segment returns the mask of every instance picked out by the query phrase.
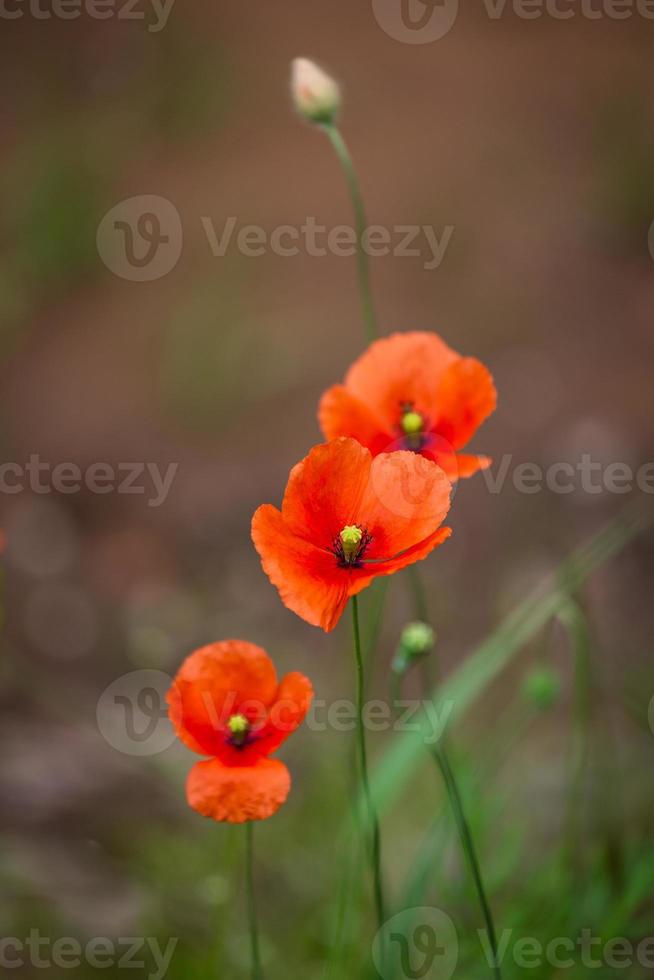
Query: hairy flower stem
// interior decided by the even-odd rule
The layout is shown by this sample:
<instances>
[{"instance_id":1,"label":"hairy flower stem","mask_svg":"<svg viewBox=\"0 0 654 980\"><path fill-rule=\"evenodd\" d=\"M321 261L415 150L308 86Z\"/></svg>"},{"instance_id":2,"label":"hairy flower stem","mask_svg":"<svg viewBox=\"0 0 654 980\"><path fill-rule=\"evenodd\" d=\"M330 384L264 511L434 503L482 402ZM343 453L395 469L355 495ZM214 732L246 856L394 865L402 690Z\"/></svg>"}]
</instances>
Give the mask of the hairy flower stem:
<instances>
[{"instance_id":1,"label":"hairy flower stem","mask_svg":"<svg viewBox=\"0 0 654 980\"><path fill-rule=\"evenodd\" d=\"M251 948L252 980L263 980L263 974L261 966L259 944L256 905L254 889L253 824L250 820L246 825L246 889Z\"/></svg>"},{"instance_id":2,"label":"hairy flower stem","mask_svg":"<svg viewBox=\"0 0 654 980\"><path fill-rule=\"evenodd\" d=\"M364 722L363 721L364 699L364 672L359 625L358 600L354 595L351 600L352 606L354 647L356 661L357 691L357 733L358 751L361 777L368 815L368 828L371 832L372 838L371 856L376 914L379 928L383 927L385 920L385 911L381 870L381 838L378 818L371 795L368 772Z\"/></svg>"},{"instance_id":3,"label":"hairy flower stem","mask_svg":"<svg viewBox=\"0 0 654 980\"><path fill-rule=\"evenodd\" d=\"M367 224L364 206L357 175L349 151L340 131L334 123L329 123L322 126L335 151L345 175L354 211L357 240L357 269L358 285L362 308L363 318L367 341L371 342L377 338L378 330L370 281L369 263L364 240Z\"/></svg>"}]
</instances>

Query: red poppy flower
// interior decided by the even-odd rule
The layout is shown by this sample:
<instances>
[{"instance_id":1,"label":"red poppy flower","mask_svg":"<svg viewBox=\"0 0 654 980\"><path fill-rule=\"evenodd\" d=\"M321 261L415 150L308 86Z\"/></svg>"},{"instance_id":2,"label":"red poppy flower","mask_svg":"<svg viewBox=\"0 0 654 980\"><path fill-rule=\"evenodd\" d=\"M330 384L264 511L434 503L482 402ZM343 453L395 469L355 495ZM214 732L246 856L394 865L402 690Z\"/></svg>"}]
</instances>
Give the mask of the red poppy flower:
<instances>
[{"instance_id":1,"label":"red poppy flower","mask_svg":"<svg viewBox=\"0 0 654 980\"><path fill-rule=\"evenodd\" d=\"M365 589L376 576L388 575L426 556L452 533L449 528L439 528L449 509L450 483L441 468L433 462L411 452L396 452L375 457L354 439L341 438L315 447L290 473L281 511L271 505L259 506L252 521L252 537L266 573L278 590L285 605L308 622L329 631L334 628L349 598Z\"/></svg>"},{"instance_id":2,"label":"red poppy flower","mask_svg":"<svg viewBox=\"0 0 654 980\"><path fill-rule=\"evenodd\" d=\"M411 450L437 462L451 480L469 476L491 464L488 457L459 453L480 425L496 408L496 391L491 374L477 359L461 356L449 348L437 334L424 332L397 333L373 343L349 369L343 385L332 386L323 396L319 408L319 421L326 439L342 436L354 437L374 454L400 449Z\"/></svg>"},{"instance_id":3,"label":"red poppy flower","mask_svg":"<svg viewBox=\"0 0 654 980\"><path fill-rule=\"evenodd\" d=\"M187 798L190 806L203 815L219 821L238 823L270 817L286 800L291 784L290 772L282 762L268 757L302 722L311 703L313 692L309 680L300 673L289 673L279 684L273 663L264 649L242 640L225 640L198 649L184 661L168 693L169 716L179 738L193 751L212 758L196 763L187 779Z\"/></svg>"}]
</instances>

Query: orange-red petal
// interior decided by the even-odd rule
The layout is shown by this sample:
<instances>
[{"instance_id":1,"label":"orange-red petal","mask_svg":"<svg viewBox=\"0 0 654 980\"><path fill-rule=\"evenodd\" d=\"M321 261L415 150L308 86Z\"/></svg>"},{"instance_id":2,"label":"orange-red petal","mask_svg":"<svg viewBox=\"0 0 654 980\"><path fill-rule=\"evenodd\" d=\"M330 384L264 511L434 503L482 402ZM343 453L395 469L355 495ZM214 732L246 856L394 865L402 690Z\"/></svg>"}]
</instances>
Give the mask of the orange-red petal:
<instances>
[{"instance_id":1,"label":"orange-red petal","mask_svg":"<svg viewBox=\"0 0 654 980\"><path fill-rule=\"evenodd\" d=\"M486 367L474 358L464 358L448 347L438 335L426 332L409 332L388 337L373 343L351 367L343 385L335 385L324 394L319 407L319 421L326 437L352 436L375 455L404 447L405 442L400 423L404 409L409 405L424 418L427 430L425 443L418 451L441 464L451 479L470 475L482 466L465 460L456 468L453 452L463 447L496 406L497 397L491 374Z\"/></svg>"},{"instance_id":2,"label":"orange-red petal","mask_svg":"<svg viewBox=\"0 0 654 980\"><path fill-rule=\"evenodd\" d=\"M402 403L412 402L417 411L433 414L435 394L441 378L448 367L460 357L437 334L426 332L408 332L394 334L374 342L350 368L345 379L345 387L383 421L386 430L393 432L400 420Z\"/></svg>"},{"instance_id":3,"label":"orange-red petal","mask_svg":"<svg viewBox=\"0 0 654 980\"><path fill-rule=\"evenodd\" d=\"M373 539L366 553L365 558L391 558L400 552L408 551L433 534L442 523L449 510L451 485L442 469L436 463L408 450L376 456L372 463L367 491L362 502L357 522L365 525Z\"/></svg>"},{"instance_id":4,"label":"orange-red petal","mask_svg":"<svg viewBox=\"0 0 654 980\"><path fill-rule=\"evenodd\" d=\"M252 536L264 569L286 606L311 624L330 632L338 621L350 596L361 591L378 575L387 575L425 556L449 535L449 530L438 530L449 509L450 484L440 466L418 454L404 451L372 457L369 451L349 439L340 439L314 449L292 472L281 512L269 504L259 508L252 519ZM371 537L358 567L344 567L329 549L345 524L359 524ZM332 464L340 479L332 483L329 469ZM324 496L325 484L329 485L329 494Z\"/></svg>"},{"instance_id":5,"label":"orange-red petal","mask_svg":"<svg viewBox=\"0 0 654 980\"><path fill-rule=\"evenodd\" d=\"M291 778L287 767L278 760L261 758L254 765L241 767L226 766L216 758L196 763L190 771L187 781L187 799L190 806L204 816L215 820L236 823L265 819L273 815L285 801L290 790Z\"/></svg>"},{"instance_id":6,"label":"orange-red petal","mask_svg":"<svg viewBox=\"0 0 654 980\"><path fill-rule=\"evenodd\" d=\"M353 438L341 438L315 446L291 471L282 504L282 513L286 526L297 536L320 548L332 547L334 535L344 526L354 521L367 486L372 459L369 451Z\"/></svg>"},{"instance_id":7,"label":"orange-red petal","mask_svg":"<svg viewBox=\"0 0 654 980\"><path fill-rule=\"evenodd\" d=\"M390 446L398 439L392 428L386 429L386 422L373 412L372 408L342 385L335 385L324 393L319 404L318 419L322 432L329 441L342 436L355 438L359 443L369 449L373 455L389 450Z\"/></svg>"},{"instance_id":8,"label":"orange-red petal","mask_svg":"<svg viewBox=\"0 0 654 980\"><path fill-rule=\"evenodd\" d=\"M274 751L303 721L310 707L313 697L313 688L308 678L300 672L292 672L285 676L280 683L275 701L270 708L268 718L257 740L256 744L261 752L268 754Z\"/></svg>"},{"instance_id":9,"label":"orange-red petal","mask_svg":"<svg viewBox=\"0 0 654 980\"><path fill-rule=\"evenodd\" d=\"M328 631L334 628L347 602L347 578L337 566L335 557L296 535L287 524L281 512L271 505L263 505L255 512L252 522L252 539L261 559L263 569L277 589L284 604L307 622Z\"/></svg>"},{"instance_id":10,"label":"orange-red petal","mask_svg":"<svg viewBox=\"0 0 654 980\"><path fill-rule=\"evenodd\" d=\"M425 558L441 544L451 536L453 530L448 527L442 527L425 539L406 551L402 552L391 559L387 561L366 565L360 570L354 570L349 590L349 596L357 594L367 587L376 576L389 575L394 573L409 565Z\"/></svg>"},{"instance_id":11,"label":"orange-red petal","mask_svg":"<svg viewBox=\"0 0 654 980\"><path fill-rule=\"evenodd\" d=\"M492 463L491 457L481 455L458 453L451 449L442 448L447 444L439 439L435 446L430 446L423 450L423 455L435 462L442 468L451 483L455 483L458 479L470 477L481 470L487 469Z\"/></svg>"},{"instance_id":12,"label":"orange-red petal","mask_svg":"<svg viewBox=\"0 0 654 980\"><path fill-rule=\"evenodd\" d=\"M433 424L438 433L456 449L463 447L481 424L496 409L497 395L490 371L475 358L460 358L449 366L441 378L436 391L437 416Z\"/></svg>"},{"instance_id":13,"label":"orange-red petal","mask_svg":"<svg viewBox=\"0 0 654 980\"><path fill-rule=\"evenodd\" d=\"M458 478L467 478L479 471L487 469L492 464L492 460L489 456L459 453L456 454L457 472ZM451 478L455 480L456 476Z\"/></svg>"},{"instance_id":14,"label":"orange-red petal","mask_svg":"<svg viewBox=\"0 0 654 980\"><path fill-rule=\"evenodd\" d=\"M225 738L224 731L226 723L232 714L243 713L254 723L262 720L276 695L278 686L275 668L268 654L260 647L242 640L225 640L199 649L186 658L174 680L168 695L169 714L178 736L189 748L201 754L214 755L219 753Z\"/></svg>"}]
</instances>

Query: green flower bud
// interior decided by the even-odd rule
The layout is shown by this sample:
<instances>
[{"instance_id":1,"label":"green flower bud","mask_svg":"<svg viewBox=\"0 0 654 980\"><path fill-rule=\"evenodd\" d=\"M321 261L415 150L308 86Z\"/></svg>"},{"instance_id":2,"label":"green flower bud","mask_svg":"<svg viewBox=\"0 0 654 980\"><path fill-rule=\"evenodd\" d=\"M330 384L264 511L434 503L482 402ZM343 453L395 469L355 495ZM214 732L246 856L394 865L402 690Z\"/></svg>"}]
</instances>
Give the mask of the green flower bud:
<instances>
[{"instance_id":1,"label":"green flower bud","mask_svg":"<svg viewBox=\"0 0 654 980\"><path fill-rule=\"evenodd\" d=\"M416 621L407 625L404 629L401 636L401 643L411 657L419 657L431 652L435 644L435 632L432 627L424 622Z\"/></svg>"},{"instance_id":2,"label":"green flower bud","mask_svg":"<svg viewBox=\"0 0 654 980\"><path fill-rule=\"evenodd\" d=\"M522 687L523 696L534 704L541 710L547 710L558 700L561 685L559 677L555 671L547 667L539 667L532 670L524 679Z\"/></svg>"},{"instance_id":3,"label":"green flower bud","mask_svg":"<svg viewBox=\"0 0 654 980\"><path fill-rule=\"evenodd\" d=\"M395 658L392 665L392 669L399 673L404 672L413 661L427 655L433 651L436 641L436 635L434 629L424 622L416 621L409 624L403 629Z\"/></svg>"}]
</instances>

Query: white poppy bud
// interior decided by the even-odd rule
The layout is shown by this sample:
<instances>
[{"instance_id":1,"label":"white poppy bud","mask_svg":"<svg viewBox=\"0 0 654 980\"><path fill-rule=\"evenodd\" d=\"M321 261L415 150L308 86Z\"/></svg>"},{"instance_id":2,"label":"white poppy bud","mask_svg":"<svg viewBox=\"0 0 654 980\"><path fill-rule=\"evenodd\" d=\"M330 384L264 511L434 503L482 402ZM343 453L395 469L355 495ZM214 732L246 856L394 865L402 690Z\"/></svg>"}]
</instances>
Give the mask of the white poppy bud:
<instances>
[{"instance_id":1,"label":"white poppy bud","mask_svg":"<svg viewBox=\"0 0 654 980\"><path fill-rule=\"evenodd\" d=\"M326 124L333 122L340 107L340 90L338 84L334 80L312 61L304 58L297 58L292 62L291 89L292 96L295 106L300 114L310 122Z\"/></svg>"}]
</instances>

